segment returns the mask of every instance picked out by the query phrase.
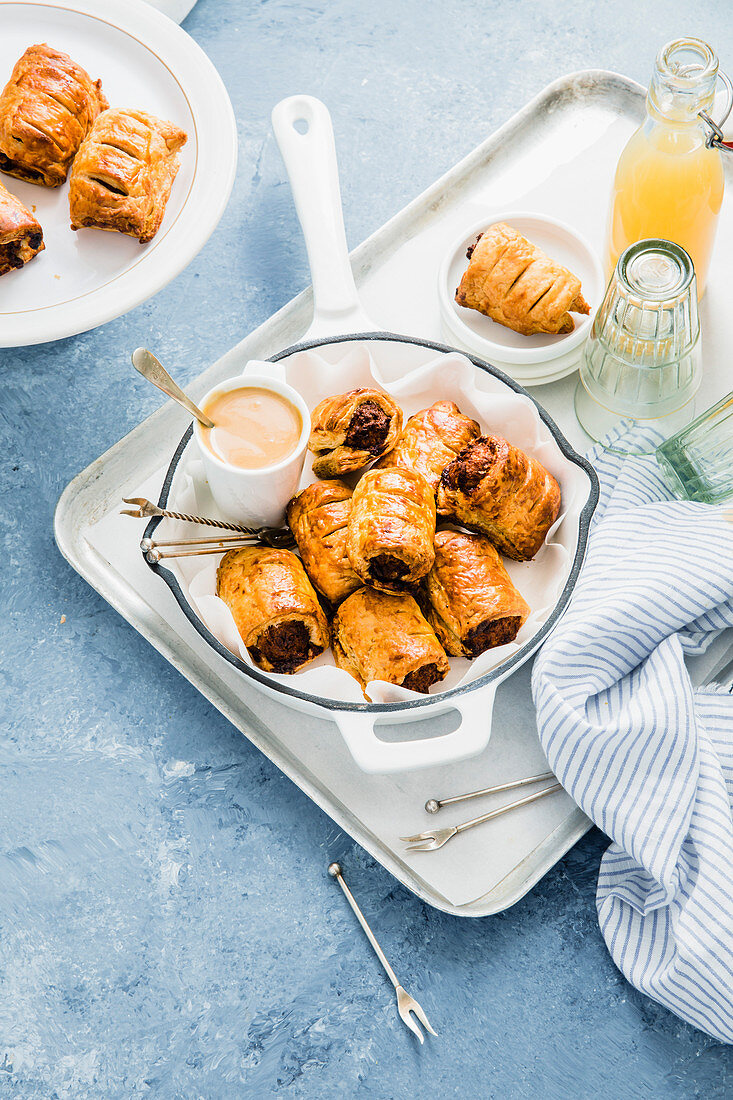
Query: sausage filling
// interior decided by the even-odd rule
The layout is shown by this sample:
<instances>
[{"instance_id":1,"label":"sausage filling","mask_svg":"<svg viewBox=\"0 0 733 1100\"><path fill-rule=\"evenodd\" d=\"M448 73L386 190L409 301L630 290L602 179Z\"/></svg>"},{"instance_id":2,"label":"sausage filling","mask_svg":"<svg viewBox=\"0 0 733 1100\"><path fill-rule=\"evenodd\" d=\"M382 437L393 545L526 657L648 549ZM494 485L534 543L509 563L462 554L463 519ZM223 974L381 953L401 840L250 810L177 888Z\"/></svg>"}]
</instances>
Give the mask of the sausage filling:
<instances>
[{"instance_id":1,"label":"sausage filling","mask_svg":"<svg viewBox=\"0 0 733 1100\"><path fill-rule=\"evenodd\" d=\"M322 652L322 647L312 645L306 625L301 621L290 621L269 626L261 636L257 647L250 647L250 652L254 660L259 662L264 659L272 665L273 671L281 673L291 673L312 657Z\"/></svg>"},{"instance_id":2,"label":"sausage filling","mask_svg":"<svg viewBox=\"0 0 733 1100\"><path fill-rule=\"evenodd\" d=\"M402 579L409 570L407 565L403 561L388 554L380 554L371 559L369 569L371 576L376 580L386 584L394 584Z\"/></svg>"},{"instance_id":3,"label":"sausage filling","mask_svg":"<svg viewBox=\"0 0 733 1100\"><path fill-rule=\"evenodd\" d=\"M36 253L42 246L42 233L32 233L26 237L5 242L5 244L0 244L0 270L6 271L23 267Z\"/></svg>"},{"instance_id":4,"label":"sausage filling","mask_svg":"<svg viewBox=\"0 0 733 1100\"><path fill-rule=\"evenodd\" d=\"M13 240L0 247L0 268L9 269L20 268L24 266L24 261L20 255L23 242L19 240Z\"/></svg>"},{"instance_id":5,"label":"sausage filling","mask_svg":"<svg viewBox=\"0 0 733 1100\"><path fill-rule=\"evenodd\" d=\"M344 441L344 445L374 455L380 454L386 440L390 426L390 418L380 406L375 401L366 401L357 408L351 418L349 428Z\"/></svg>"},{"instance_id":6,"label":"sausage filling","mask_svg":"<svg viewBox=\"0 0 733 1100\"><path fill-rule=\"evenodd\" d=\"M436 663L430 663L408 674L401 683L403 687L422 693L427 693L430 686L434 683L442 679L442 675Z\"/></svg>"},{"instance_id":7,"label":"sausage filling","mask_svg":"<svg viewBox=\"0 0 733 1100\"><path fill-rule=\"evenodd\" d=\"M475 249L478 245L484 233L479 233L474 243L468 247L466 251L466 255L467 259L471 260Z\"/></svg>"},{"instance_id":8,"label":"sausage filling","mask_svg":"<svg viewBox=\"0 0 733 1100\"><path fill-rule=\"evenodd\" d=\"M13 161L4 154L0 153L0 170L8 172L12 174L17 174L19 177L33 182L44 179L44 175L40 172Z\"/></svg>"},{"instance_id":9,"label":"sausage filling","mask_svg":"<svg viewBox=\"0 0 733 1100\"><path fill-rule=\"evenodd\" d=\"M491 466L495 462L497 455L496 441L492 438L479 438L464 449L461 453L444 471L442 477L445 484L452 489L457 488L468 496L487 474Z\"/></svg>"},{"instance_id":10,"label":"sausage filling","mask_svg":"<svg viewBox=\"0 0 733 1100\"><path fill-rule=\"evenodd\" d=\"M463 644L471 657L475 658L486 650L494 647L506 644L514 640L520 628L522 620L520 616L507 616L501 618L485 621L466 635Z\"/></svg>"}]
</instances>

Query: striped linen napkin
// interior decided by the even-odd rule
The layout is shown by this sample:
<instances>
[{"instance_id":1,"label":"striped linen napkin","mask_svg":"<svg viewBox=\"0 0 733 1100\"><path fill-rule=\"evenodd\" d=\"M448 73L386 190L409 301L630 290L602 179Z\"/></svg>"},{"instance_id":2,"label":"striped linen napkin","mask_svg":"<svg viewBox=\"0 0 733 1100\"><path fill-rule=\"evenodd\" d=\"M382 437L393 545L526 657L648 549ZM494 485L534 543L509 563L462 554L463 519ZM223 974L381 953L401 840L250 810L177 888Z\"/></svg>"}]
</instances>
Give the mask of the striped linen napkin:
<instances>
[{"instance_id":1,"label":"striped linen napkin","mask_svg":"<svg viewBox=\"0 0 733 1100\"><path fill-rule=\"evenodd\" d=\"M551 767L578 805L613 840L601 862L597 893L599 924L614 961L633 985L687 1021L726 1043L733 1039L733 694L717 685L693 690L683 657L701 653L724 628L733 626L733 515L721 508L671 500L652 458L624 458L595 447L589 456L599 475L602 495L592 524L588 554L568 611L543 647L534 665L533 686L540 737Z\"/></svg>"}]
</instances>

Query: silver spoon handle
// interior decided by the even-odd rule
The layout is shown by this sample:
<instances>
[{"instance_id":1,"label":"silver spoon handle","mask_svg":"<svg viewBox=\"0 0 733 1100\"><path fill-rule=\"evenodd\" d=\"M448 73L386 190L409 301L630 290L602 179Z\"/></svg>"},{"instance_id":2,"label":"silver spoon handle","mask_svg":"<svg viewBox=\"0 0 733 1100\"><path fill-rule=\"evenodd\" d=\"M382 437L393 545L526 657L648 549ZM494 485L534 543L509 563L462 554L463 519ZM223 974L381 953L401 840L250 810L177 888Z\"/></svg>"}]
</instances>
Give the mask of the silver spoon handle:
<instances>
[{"instance_id":1,"label":"silver spoon handle","mask_svg":"<svg viewBox=\"0 0 733 1100\"><path fill-rule=\"evenodd\" d=\"M542 798L549 794L562 789L561 783L556 783L551 786L504 806L498 808L476 818L463 823L456 827L456 834L461 833L475 826L495 818L503 814Z\"/></svg>"},{"instance_id":2,"label":"silver spoon handle","mask_svg":"<svg viewBox=\"0 0 733 1100\"><path fill-rule=\"evenodd\" d=\"M144 378L181 405L198 420L204 427L213 428L215 423L198 408L172 378L154 355L146 349L138 348L132 354L132 362L134 367Z\"/></svg>"},{"instance_id":3,"label":"silver spoon handle","mask_svg":"<svg viewBox=\"0 0 733 1100\"><path fill-rule=\"evenodd\" d=\"M398 980L369 926L362 912L342 876L340 866L336 864L331 864L328 869L332 877L336 878L340 886L369 941L395 989L399 986Z\"/></svg>"}]
</instances>

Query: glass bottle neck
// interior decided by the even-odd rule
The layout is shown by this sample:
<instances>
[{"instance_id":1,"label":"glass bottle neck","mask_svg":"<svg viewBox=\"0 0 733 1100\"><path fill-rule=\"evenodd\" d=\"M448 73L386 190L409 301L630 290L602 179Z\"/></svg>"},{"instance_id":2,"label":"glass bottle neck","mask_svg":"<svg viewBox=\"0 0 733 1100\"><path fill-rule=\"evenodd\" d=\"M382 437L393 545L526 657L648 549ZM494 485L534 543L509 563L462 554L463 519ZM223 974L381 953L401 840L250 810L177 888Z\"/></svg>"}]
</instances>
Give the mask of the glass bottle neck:
<instances>
[{"instance_id":1,"label":"glass bottle neck","mask_svg":"<svg viewBox=\"0 0 733 1100\"><path fill-rule=\"evenodd\" d=\"M658 54L647 97L647 113L653 120L681 127L698 123L700 110L709 112L714 102L718 69L718 58L712 48L700 39L686 38L676 40L663 47Z\"/></svg>"}]
</instances>

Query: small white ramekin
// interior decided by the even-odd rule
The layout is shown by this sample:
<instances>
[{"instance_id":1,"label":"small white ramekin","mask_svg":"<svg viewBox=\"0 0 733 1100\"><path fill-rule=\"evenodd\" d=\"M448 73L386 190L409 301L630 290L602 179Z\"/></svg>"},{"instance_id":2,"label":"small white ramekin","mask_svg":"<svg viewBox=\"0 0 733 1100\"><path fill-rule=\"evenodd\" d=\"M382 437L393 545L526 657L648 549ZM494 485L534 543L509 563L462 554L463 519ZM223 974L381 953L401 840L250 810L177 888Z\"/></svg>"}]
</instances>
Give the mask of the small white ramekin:
<instances>
[{"instance_id":1,"label":"small white ramekin","mask_svg":"<svg viewBox=\"0 0 733 1100\"><path fill-rule=\"evenodd\" d=\"M488 361L525 385L537 385L556 380L578 368L584 342L589 334L595 310L603 297L605 282L600 259L583 237L563 222L544 214L516 211L492 214L465 229L447 251L438 275L438 292L443 329L449 341ZM455 302L456 289L467 266L466 249L475 242L477 235L499 222L507 223L580 278L584 296L591 306L590 316L574 314L575 331L564 335L542 334L524 336L495 322L477 311L460 306Z\"/></svg>"},{"instance_id":2,"label":"small white ramekin","mask_svg":"<svg viewBox=\"0 0 733 1100\"><path fill-rule=\"evenodd\" d=\"M302 473L310 430L310 413L301 395L286 383L269 377L244 374L227 380L211 389L203 399L200 406L204 411L212 399L234 390L253 387L268 390L290 401L299 411L302 421L302 430L296 447L292 454L277 464L257 469L246 469L229 464L214 454L203 441L201 424L194 420L194 434L208 483L215 502L225 519L248 526L280 526L284 521L285 508L298 488Z\"/></svg>"}]
</instances>

